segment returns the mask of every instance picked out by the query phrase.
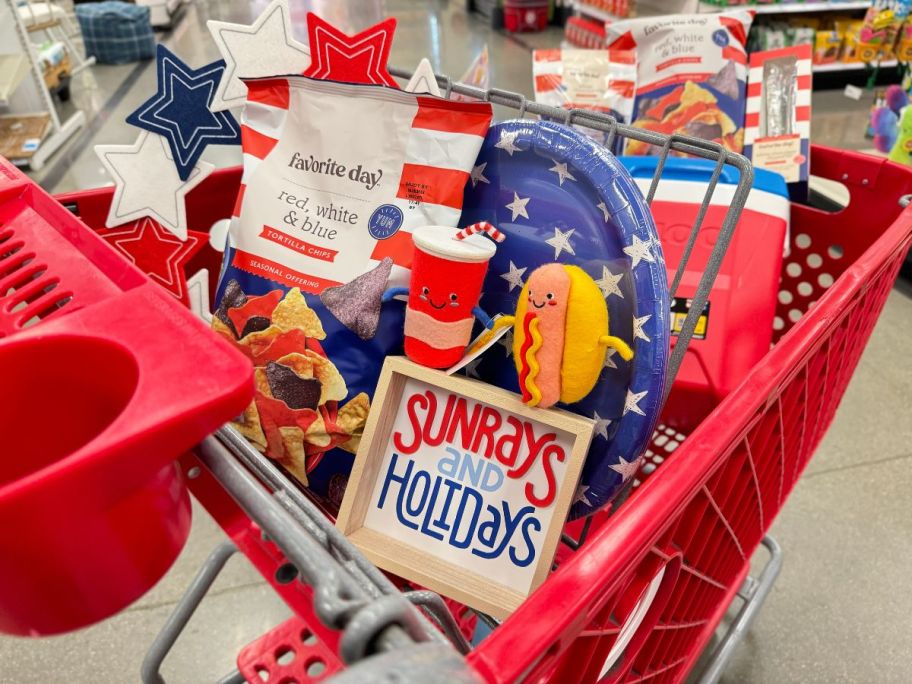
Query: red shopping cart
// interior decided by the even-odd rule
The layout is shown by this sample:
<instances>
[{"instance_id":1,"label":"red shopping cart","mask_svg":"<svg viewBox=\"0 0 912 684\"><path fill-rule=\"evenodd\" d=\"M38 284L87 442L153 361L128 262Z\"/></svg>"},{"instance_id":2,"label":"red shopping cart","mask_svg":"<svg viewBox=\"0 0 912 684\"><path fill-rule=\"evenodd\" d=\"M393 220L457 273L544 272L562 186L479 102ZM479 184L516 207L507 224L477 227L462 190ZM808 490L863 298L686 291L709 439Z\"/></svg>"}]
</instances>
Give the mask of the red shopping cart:
<instances>
[{"instance_id":1,"label":"red shopping cart","mask_svg":"<svg viewBox=\"0 0 912 684\"><path fill-rule=\"evenodd\" d=\"M835 214L800 205L792 205L790 256L785 260L772 349L733 392L691 425L657 429L641 484L616 511L569 524L556 571L516 612L500 625L481 615L493 631L473 649L467 642L476 616L427 592L387 577L358 554L327 520L325 512L230 428L224 428L180 461L193 492L231 538L211 555L151 648L143 667L143 681L160 682L160 665L226 560L239 549L250 559L296 615L241 651L237 670L222 681L360 681L385 674L399 681L581 682L681 682L688 676L736 595L746 600L732 634L722 640L703 678L716 679L740 632L755 614L778 571L779 549L766 533L829 426L912 240L912 209L903 210L898 201L912 191L912 170L863 155L816 146L812 153L813 174L842 182L852 195L848 207ZM719 233L720 250L710 255L672 361L672 377L696 323L750 185L750 168L745 159L713 144L675 136L670 138L622 126L602 114L553 111L501 90L481 91L439 78L445 89L560 120L578 120L610 134L640 138L669 151L690 153L738 168L743 178ZM189 196L190 228L202 229L229 213L240 170L217 172ZM103 215L110 189L59 198L84 220ZM771 562L756 581L748 577L751 557L762 542L771 552Z\"/></svg>"}]
</instances>

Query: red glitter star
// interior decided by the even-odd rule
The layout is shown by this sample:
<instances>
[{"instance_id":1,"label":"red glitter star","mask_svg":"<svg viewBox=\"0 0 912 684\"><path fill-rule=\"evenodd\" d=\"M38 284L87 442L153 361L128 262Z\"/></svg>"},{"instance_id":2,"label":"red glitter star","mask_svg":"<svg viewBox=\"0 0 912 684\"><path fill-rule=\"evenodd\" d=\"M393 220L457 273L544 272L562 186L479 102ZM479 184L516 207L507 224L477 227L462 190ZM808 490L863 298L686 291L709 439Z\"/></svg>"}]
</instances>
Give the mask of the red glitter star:
<instances>
[{"instance_id":1,"label":"red glitter star","mask_svg":"<svg viewBox=\"0 0 912 684\"><path fill-rule=\"evenodd\" d=\"M178 299L188 305L185 265L207 244L207 234L195 231L188 231L187 240L182 241L155 221L147 217L114 229L100 229L98 234L152 279L164 287Z\"/></svg>"},{"instance_id":2,"label":"red glitter star","mask_svg":"<svg viewBox=\"0 0 912 684\"><path fill-rule=\"evenodd\" d=\"M398 88L397 84L387 70L387 64L397 19L391 17L353 36L349 36L312 13L308 13L308 30L311 55L311 64L303 75L319 79L355 83L386 85Z\"/></svg>"}]
</instances>

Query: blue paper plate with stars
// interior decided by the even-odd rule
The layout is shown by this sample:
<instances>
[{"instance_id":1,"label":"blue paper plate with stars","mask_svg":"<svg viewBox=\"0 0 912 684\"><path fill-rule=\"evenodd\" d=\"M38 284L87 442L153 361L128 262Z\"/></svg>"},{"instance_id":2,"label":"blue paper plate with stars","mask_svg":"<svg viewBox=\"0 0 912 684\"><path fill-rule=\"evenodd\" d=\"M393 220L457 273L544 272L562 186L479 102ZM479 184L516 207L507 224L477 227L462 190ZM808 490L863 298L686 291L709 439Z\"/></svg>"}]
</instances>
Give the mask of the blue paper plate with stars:
<instances>
[{"instance_id":1,"label":"blue paper plate with stars","mask_svg":"<svg viewBox=\"0 0 912 684\"><path fill-rule=\"evenodd\" d=\"M505 122L491 127L466 188L461 224L466 225L486 219L508 236L491 260L481 303L486 312L513 313L525 278L538 266L555 261L579 266L595 279L606 298L612 335L619 336L634 348L634 360L625 362L610 348L599 381L590 396L563 408L596 420L596 429L570 518L591 514L609 503L636 472L660 411L669 344L669 304L665 266L655 227L646 202L630 175L611 153L570 128L553 122L522 121ZM510 333L466 371L494 385L518 392L517 376L511 353L512 341Z\"/></svg>"}]
</instances>

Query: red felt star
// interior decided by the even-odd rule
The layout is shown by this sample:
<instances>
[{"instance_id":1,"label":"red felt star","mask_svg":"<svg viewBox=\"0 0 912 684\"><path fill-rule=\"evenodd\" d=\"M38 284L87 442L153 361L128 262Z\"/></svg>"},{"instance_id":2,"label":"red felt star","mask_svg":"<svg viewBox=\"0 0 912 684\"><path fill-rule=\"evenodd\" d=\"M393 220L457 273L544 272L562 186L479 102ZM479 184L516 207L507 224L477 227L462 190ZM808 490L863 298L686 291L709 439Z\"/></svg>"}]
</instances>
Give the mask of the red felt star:
<instances>
[{"instance_id":1,"label":"red felt star","mask_svg":"<svg viewBox=\"0 0 912 684\"><path fill-rule=\"evenodd\" d=\"M182 241L155 221L147 217L112 230L102 229L98 231L101 237L152 279L164 287L179 300L188 305L185 265L207 244L207 234L195 231L188 231L187 240Z\"/></svg>"},{"instance_id":2,"label":"red felt star","mask_svg":"<svg viewBox=\"0 0 912 684\"><path fill-rule=\"evenodd\" d=\"M314 78L352 83L362 83L399 87L387 70L387 64L397 19L391 17L353 36L343 33L313 13L308 13L308 31L311 55L311 64L303 75Z\"/></svg>"}]
</instances>

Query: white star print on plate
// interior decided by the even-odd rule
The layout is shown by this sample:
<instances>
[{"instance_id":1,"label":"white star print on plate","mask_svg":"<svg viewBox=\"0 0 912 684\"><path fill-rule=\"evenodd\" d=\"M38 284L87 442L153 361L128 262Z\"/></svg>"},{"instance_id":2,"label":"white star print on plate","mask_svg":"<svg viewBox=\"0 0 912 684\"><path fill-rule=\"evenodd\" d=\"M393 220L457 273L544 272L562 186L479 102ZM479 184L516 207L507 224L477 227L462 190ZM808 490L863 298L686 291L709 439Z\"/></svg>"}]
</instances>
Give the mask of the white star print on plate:
<instances>
[{"instance_id":1,"label":"white star print on plate","mask_svg":"<svg viewBox=\"0 0 912 684\"><path fill-rule=\"evenodd\" d=\"M470 176L473 188L480 182L487 184L490 183L489 179L484 176L484 172L487 162L482 163L473 167Z\"/></svg>"},{"instance_id":2,"label":"white star print on plate","mask_svg":"<svg viewBox=\"0 0 912 684\"><path fill-rule=\"evenodd\" d=\"M606 223L610 221L611 217L609 210L604 201L603 201L596 205L602 212Z\"/></svg>"},{"instance_id":3,"label":"white star print on plate","mask_svg":"<svg viewBox=\"0 0 912 684\"><path fill-rule=\"evenodd\" d=\"M595 434L607 440L608 438L608 428L612 421L611 419L604 419L600 417L598 413L594 411L592 417L596 424L595 427Z\"/></svg>"},{"instance_id":4,"label":"white star print on plate","mask_svg":"<svg viewBox=\"0 0 912 684\"><path fill-rule=\"evenodd\" d=\"M631 245L623 248L624 253L628 255L632 260L632 268L636 268L642 260L652 263L656 261L650 250L652 245L652 240L645 241L641 240L637 235L633 235Z\"/></svg>"},{"instance_id":5,"label":"white star print on plate","mask_svg":"<svg viewBox=\"0 0 912 684\"><path fill-rule=\"evenodd\" d=\"M308 46L294 39L287 0L273 0L252 25L247 25L208 20L207 25L214 41L226 64L225 70L213 97L210 107L211 111L220 111L243 105L246 100L247 88L239 78L269 76L277 74L301 74L311 63Z\"/></svg>"},{"instance_id":6,"label":"white star print on plate","mask_svg":"<svg viewBox=\"0 0 912 684\"><path fill-rule=\"evenodd\" d=\"M559 185L562 186L565 180L577 181L576 179L568 169L568 165L565 163L560 163L556 162L549 170L555 172L558 177Z\"/></svg>"},{"instance_id":7,"label":"white star print on plate","mask_svg":"<svg viewBox=\"0 0 912 684\"><path fill-rule=\"evenodd\" d=\"M605 362L604 360L603 368L613 369L617 369L618 367L613 359L613 358L617 353L617 349L612 348L608 348L606 351Z\"/></svg>"},{"instance_id":8,"label":"white star print on plate","mask_svg":"<svg viewBox=\"0 0 912 684\"><path fill-rule=\"evenodd\" d=\"M618 473L622 476L623 481L626 481L635 475L639 469L639 462L636 458L633 460L628 462L623 457L619 457L619 463L608 466L614 471Z\"/></svg>"},{"instance_id":9,"label":"white star print on plate","mask_svg":"<svg viewBox=\"0 0 912 684\"><path fill-rule=\"evenodd\" d=\"M604 264L602 267L602 277L595 282L601 290L603 295L606 299L611 295L615 295L623 299L624 297L623 293L617 285L623 277L623 274L613 274Z\"/></svg>"},{"instance_id":10,"label":"white star print on plate","mask_svg":"<svg viewBox=\"0 0 912 684\"><path fill-rule=\"evenodd\" d=\"M95 152L108 172L114 180L116 187L105 226L111 228L145 217L152 218L181 240L187 240L187 223L185 201L186 194L204 180L214 169L214 165L201 161L197 162L186 181L181 180L165 139L159 135L143 131L132 145L95 145Z\"/></svg>"},{"instance_id":11,"label":"white star print on plate","mask_svg":"<svg viewBox=\"0 0 912 684\"><path fill-rule=\"evenodd\" d=\"M512 132L502 131L499 140L494 146L505 151L511 156L512 156L514 152L521 151L520 148L515 145L515 141L519 134L517 131Z\"/></svg>"},{"instance_id":12,"label":"white star print on plate","mask_svg":"<svg viewBox=\"0 0 912 684\"><path fill-rule=\"evenodd\" d=\"M582 502L587 506L592 507L593 503L589 501L587 497L587 493L590 488L588 485L581 485L577 490L573 503L577 503Z\"/></svg>"},{"instance_id":13,"label":"white star print on plate","mask_svg":"<svg viewBox=\"0 0 912 684\"><path fill-rule=\"evenodd\" d=\"M513 348L513 333L512 329L508 329L506 333L498 340L498 344L502 345L504 347L506 356L508 357L512 356Z\"/></svg>"},{"instance_id":14,"label":"white star print on plate","mask_svg":"<svg viewBox=\"0 0 912 684\"><path fill-rule=\"evenodd\" d=\"M639 407L639 403L648 393L648 391L636 392L636 393L629 389L628 390L625 400L625 404L623 412L624 415L631 411L642 416L646 415L644 411Z\"/></svg>"},{"instance_id":15,"label":"white star print on plate","mask_svg":"<svg viewBox=\"0 0 912 684\"><path fill-rule=\"evenodd\" d=\"M483 358L479 357L472 360L465 365L466 376L471 378L480 379L480 377L477 371L477 368Z\"/></svg>"},{"instance_id":16,"label":"white star print on plate","mask_svg":"<svg viewBox=\"0 0 912 684\"><path fill-rule=\"evenodd\" d=\"M509 271L499 275L509 283L509 291L511 292L516 287L522 288L523 284L523 276L528 267L518 268L511 260L509 263Z\"/></svg>"},{"instance_id":17,"label":"white star print on plate","mask_svg":"<svg viewBox=\"0 0 912 684\"><path fill-rule=\"evenodd\" d=\"M652 315L646 315L641 317L634 317L633 324L633 333L635 339L641 339L647 342L651 341L644 331L643 328L644 324L651 319Z\"/></svg>"},{"instance_id":18,"label":"white star print on plate","mask_svg":"<svg viewBox=\"0 0 912 684\"><path fill-rule=\"evenodd\" d=\"M526 206L529 202L531 198L520 198L518 194L514 191L514 198L512 202L504 206L512 211L512 221L516 221L517 217L521 216L527 219L529 218L528 212Z\"/></svg>"},{"instance_id":19,"label":"white star print on plate","mask_svg":"<svg viewBox=\"0 0 912 684\"><path fill-rule=\"evenodd\" d=\"M576 230L572 228L565 232L555 227L554 229L555 233L554 237L545 240L545 243L555 248L555 261L559 257L562 251L566 251L572 255L576 255L570 242L570 238Z\"/></svg>"}]
</instances>

